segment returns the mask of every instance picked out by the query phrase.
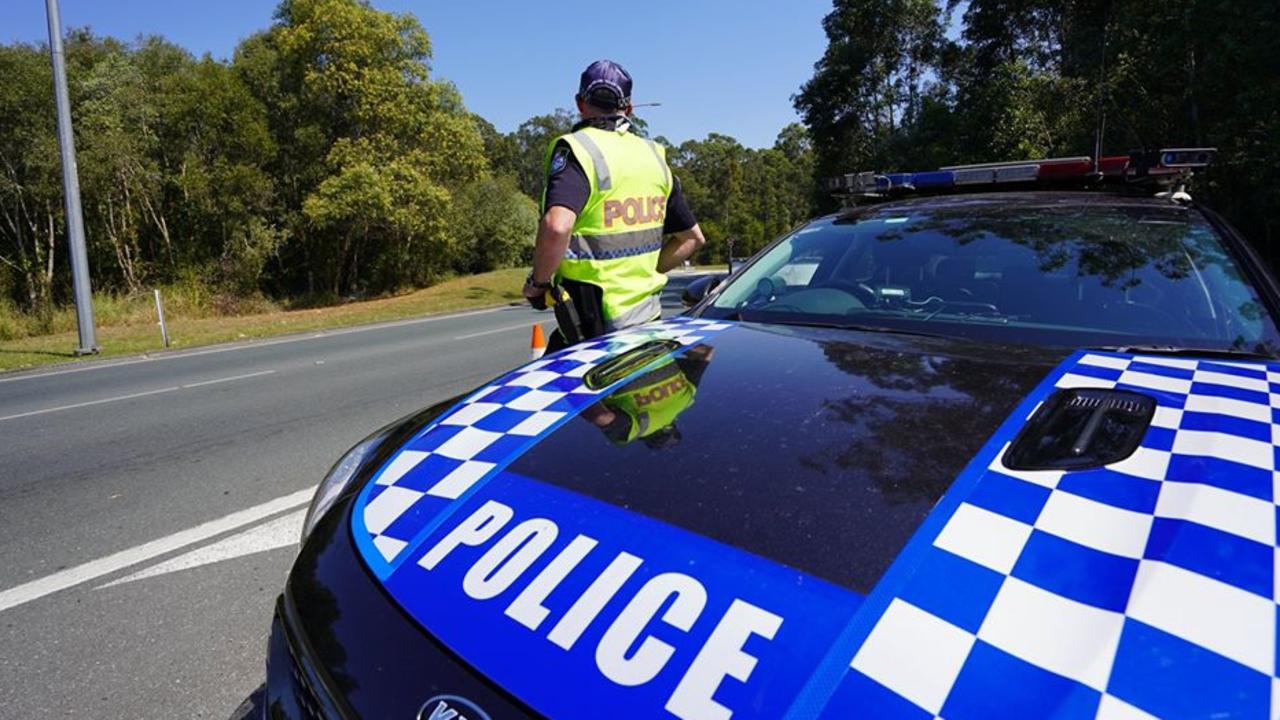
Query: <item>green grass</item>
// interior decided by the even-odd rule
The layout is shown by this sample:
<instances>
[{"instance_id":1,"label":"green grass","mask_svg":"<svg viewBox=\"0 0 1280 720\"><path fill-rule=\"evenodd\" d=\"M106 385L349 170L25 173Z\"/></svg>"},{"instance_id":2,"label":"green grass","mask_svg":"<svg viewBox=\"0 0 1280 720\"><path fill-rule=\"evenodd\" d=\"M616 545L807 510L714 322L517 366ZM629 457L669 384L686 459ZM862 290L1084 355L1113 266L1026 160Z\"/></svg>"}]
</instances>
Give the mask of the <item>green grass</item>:
<instances>
[{"instance_id":1,"label":"green grass","mask_svg":"<svg viewBox=\"0 0 1280 720\"><path fill-rule=\"evenodd\" d=\"M449 280L423 290L390 297L307 309L285 310L266 301L240 302L233 308L217 308L218 303L201 294L200 288L163 290L167 324L172 348L182 348L387 321L502 304L523 300L520 291L527 269L514 268ZM76 361L77 336L73 309L57 312L45 325L48 333L31 336L30 322L13 314L9 308L0 307L0 338L14 338L0 341L0 371L31 368L49 364ZM102 349L98 357L139 354L164 349L151 295L129 298L105 296L94 300L98 342ZM220 314L232 310L243 314Z\"/></svg>"}]
</instances>

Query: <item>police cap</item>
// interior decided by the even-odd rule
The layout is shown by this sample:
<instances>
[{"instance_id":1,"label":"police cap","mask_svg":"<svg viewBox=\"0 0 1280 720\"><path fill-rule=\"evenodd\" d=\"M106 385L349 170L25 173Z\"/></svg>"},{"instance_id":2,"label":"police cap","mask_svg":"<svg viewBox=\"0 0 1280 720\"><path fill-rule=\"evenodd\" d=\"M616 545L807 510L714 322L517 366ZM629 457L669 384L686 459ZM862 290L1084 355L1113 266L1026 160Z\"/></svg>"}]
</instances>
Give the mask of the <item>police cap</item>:
<instances>
[{"instance_id":1,"label":"police cap","mask_svg":"<svg viewBox=\"0 0 1280 720\"><path fill-rule=\"evenodd\" d=\"M618 64L610 60L603 59L592 63L582 73L577 97L587 103L603 110L619 110L629 104L632 90L632 76Z\"/></svg>"}]
</instances>

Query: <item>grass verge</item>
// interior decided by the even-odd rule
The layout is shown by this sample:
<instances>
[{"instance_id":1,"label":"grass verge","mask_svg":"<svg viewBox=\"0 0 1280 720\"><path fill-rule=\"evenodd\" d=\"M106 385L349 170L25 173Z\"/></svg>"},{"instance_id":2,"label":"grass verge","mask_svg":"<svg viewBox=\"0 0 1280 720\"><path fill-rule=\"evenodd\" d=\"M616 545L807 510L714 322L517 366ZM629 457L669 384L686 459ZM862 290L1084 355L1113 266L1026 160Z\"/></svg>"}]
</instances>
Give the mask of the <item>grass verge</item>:
<instances>
[{"instance_id":1,"label":"grass verge","mask_svg":"<svg viewBox=\"0 0 1280 720\"><path fill-rule=\"evenodd\" d=\"M527 270L514 268L449 280L426 289L391 297L318 308L231 316L185 317L166 302L166 318L172 348L188 348L218 343L268 337L306 331L366 324L495 305L521 300L520 289ZM23 369L76 360L77 333L73 330L0 342L0 371ZM105 324L97 328L97 340L102 349L99 357L137 354L164 349L157 322L153 318L145 323Z\"/></svg>"}]
</instances>

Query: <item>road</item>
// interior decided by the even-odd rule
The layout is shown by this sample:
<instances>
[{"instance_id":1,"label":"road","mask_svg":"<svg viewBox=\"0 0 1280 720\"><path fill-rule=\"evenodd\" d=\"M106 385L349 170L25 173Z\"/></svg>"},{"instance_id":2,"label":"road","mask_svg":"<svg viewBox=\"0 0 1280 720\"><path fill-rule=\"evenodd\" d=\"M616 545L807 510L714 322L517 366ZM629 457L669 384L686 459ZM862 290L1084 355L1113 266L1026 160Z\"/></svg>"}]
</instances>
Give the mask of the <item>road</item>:
<instances>
[{"instance_id":1,"label":"road","mask_svg":"<svg viewBox=\"0 0 1280 720\"><path fill-rule=\"evenodd\" d=\"M416 409L454 396L527 360L531 325L551 318L518 306L366 327L0 377L0 708L2 717L225 718L262 680L263 652L272 606L293 557L310 490L340 453L369 432ZM664 300L669 310L689 276L674 276Z\"/></svg>"}]
</instances>

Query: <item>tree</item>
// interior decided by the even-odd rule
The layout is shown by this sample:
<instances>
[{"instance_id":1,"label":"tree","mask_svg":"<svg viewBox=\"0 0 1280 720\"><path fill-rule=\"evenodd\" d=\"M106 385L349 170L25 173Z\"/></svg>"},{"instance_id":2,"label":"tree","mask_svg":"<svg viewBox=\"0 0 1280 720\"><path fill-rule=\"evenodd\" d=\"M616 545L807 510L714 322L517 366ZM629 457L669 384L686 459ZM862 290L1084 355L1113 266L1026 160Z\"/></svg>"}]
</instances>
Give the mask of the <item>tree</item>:
<instances>
[{"instance_id":1,"label":"tree","mask_svg":"<svg viewBox=\"0 0 1280 720\"><path fill-rule=\"evenodd\" d=\"M784 221L788 227L803 221L811 215L812 185L815 163L815 156L811 136L802 124L792 123L780 130L772 150L781 156L774 163L774 171L767 180L779 191L784 214Z\"/></svg>"},{"instance_id":2,"label":"tree","mask_svg":"<svg viewBox=\"0 0 1280 720\"><path fill-rule=\"evenodd\" d=\"M160 168L165 178L166 214L162 216L175 234L176 277L193 272L227 300L258 294L264 269L286 238L274 221L275 187L266 169L276 149L268 130L265 106L252 96L244 82L228 67L207 57L197 62L186 63L163 76L156 96Z\"/></svg>"},{"instance_id":3,"label":"tree","mask_svg":"<svg viewBox=\"0 0 1280 720\"><path fill-rule=\"evenodd\" d=\"M1 288L26 311L47 319L54 300L54 278L61 221L58 153L52 112L36 113L33 108L53 106L52 79L47 57L42 57L38 48L25 45L0 47L0 75L6 79L0 86L0 243Z\"/></svg>"},{"instance_id":4,"label":"tree","mask_svg":"<svg viewBox=\"0 0 1280 720\"><path fill-rule=\"evenodd\" d=\"M728 255L727 238L735 238L735 255L753 254L774 238L809 217L813 169L813 152L808 134L803 127L793 124L783 129L772 148L758 150L746 148L732 137L713 133L703 140L687 141L669 152L668 156L686 199L709 240L698 258L700 262L722 262Z\"/></svg>"},{"instance_id":5,"label":"tree","mask_svg":"<svg viewBox=\"0 0 1280 720\"><path fill-rule=\"evenodd\" d=\"M965 38L973 48L975 75L994 69L1001 77L1014 77L1010 93L967 92L958 99L956 114L990 126L991 151L1008 152L1013 138L1024 138L1023 157L1059 154L1091 154L1102 111L1106 113L1104 154L1174 146L1218 146L1219 159L1197 184L1196 193L1227 214L1275 262L1280 195L1274 191L1280 175L1280 91L1272 76L1280 61L1280 47L1272 39L1280 27L1280 6L1264 0L1246 0L1225 6L1208 0L1181 0L1155 4L1131 0L1094 0L1063 5L1042 0L973 0L965 13ZM981 147L982 133L968 132L968 145ZM978 77L967 82L975 89L991 83Z\"/></svg>"},{"instance_id":6,"label":"tree","mask_svg":"<svg viewBox=\"0 0 1280 720\"><path fill-rule=\"evenodd\" d=\"M278 151L273 165L283 205L283 221L293 242L282 252L277 271L285 286L336 295L346 292L381 291L427 282L447 272L454 263L448 226L453 192L480 178L486 168L483 139L453 86L429 79L430 41L413 15L381 12L358 0L286 0L279 7L273 28L245 42L237 51L235 65L256 96L268 107Z\"/></svg>"},{"instance_id":7,"label":"tree","mask_svg":"<svg viewBox=\"0 0 1280 720\"><path fill-rule=\"evenodd\" d=\"M456 200L454 222L459 261L456 269L468 273L478 273L531 262L534 238L539 218L539 206L517 188L513 178L505 176L484 178L463 190Z\"/></svg>"},{"instance_id":8,"label":"tree","mask_svg":"<svg viewBox=\"0 0 1280 720\"><path fill-rule=\"evenodd\" d=\"M793 100L813 139L817 157L816 170L820 177L830 177L881 165L890 160L887 152L892 139L917 123L928 88L927 74L939 51L943 38L939 11L932 0L837 0L834 9L822 21L829 45L815 67L815 75L803 85Z\"/></svg>"},{"instance_id":9,"label":"tree","mask_svg":"<svg viewBox=\"0 0 1280 720\"><path fill-rule=\"evenodd\" d=\"M553 139L570 131L576 120L576 115L565 109L561 108L549 114L534 116L522 123L513 134L511 138L516 148L517 183L522 192L532 198L541 198L546 175L546 154Z\"/></svg>"},{"instance_id":10,"label":"tree","mask_svg":"<svg viewBox=\"0 0 1280 720\"><path fill-rule=\"evenodd\" d=\"M68 43L68 66L78 71L76 112L77 152L84 203L85 223L100 230L89 242L91 251L96 247L99 257L109 257L118 272L118 280L129 292L140 292L150 277L153 263L166 253L150 243L157 238L152 231L161 227L157 210L162 192L161 178L156 162L158 147L156 108L148 81L134 55L124 46L111 40L99 43L91 36L81 34Z\"/></svg>"},{"instance_id":11,"label":"tree","mask_svg":"<svg viewBox=\"0 0 1280 720\"><path fill-rule=\"evenodd\" d=\"M474 113L472 117L484 145L484 154L488 161L490 170L493 175L510 177L513 181L518 178L520 171L520 149L513 134L502 134L488 121Z\"/></svg>"},{"instance_id":12,"label":"tree","mask_svg":"<svg viewBox=\"0 0 1280 720\"><path fill-rule=\"evenodd\" d=\"M948 0L944 9L926 0L838 0L824 23L829 43L812 76L793 100L814 140L818 179L858 170L904 170L945 164L1094 154L1096 133L1105 114L1104 155L1175 146L1218 146L1219 159L1197 184L1196 192L1229 215L1274 263L1280 255L1275 243L1280 220L1280 193L1275 192L1280 171L1280 86L1272 77L1280 62L1280 5L1266 0L1244 0L1227 6L1213 0L1176 0L1156 4L1139 0L1084 0L1068 3L1045 0ZM963 4L959 38L949 38L940 30Z\"/></svg>"},{"instance_id":13,"label":"tree","mask_svg":"<svg viewBox=\"0 0 1280 720\"><path fill-rule=\"evenodd\" d=\"M135 293L160 283L187 283L209 290L217 309L233 312L244 298L264 293L286 298L313 292L330 297L424 285L453 272L497 267L522 260L537 216L513 185L520 168L519 145L467 110L454 86L429 77L430 41L411 15L379 12L362 0L285 0L270 28L241 42L231 63L196 57L161 38L145 37L129 44L76 29L68 32L66 48L87 238L96 291ZM47 47L11 44L0 51L0 284L0 311L19 310L49 319L53 306L70 298L70 279L63 251L62 195Z\"/></svg>"},{"instance_id":14,"label":"tree","mask_svg":"<svg viewBox=\"0 0 1280 720\"><path fill-rule=\"evenodd\" d=\"M272 187L261 166L270 152L263 110L225 66L207 59L199 64L186 52L157 38L145 38L132 46L73 29L66 40L69 78L88 246L97 289L136 292L152 281L171 281L184 274L202 275L201 263L212 264L238 245L275 236L266 217ZM0 60L12 81L0 93L7 108L0 129L0 153L5 171L0 197L5 219L0 257L21 279L22 289L8 288L8 295L37 316L47 312L53 302L65 299L69 282L60 248L64 234L59 158L53 124L47 51L31 45L0 49ZM242 282L236 291L254 293L257 288Z\"/></svg>"}]
</instances>

